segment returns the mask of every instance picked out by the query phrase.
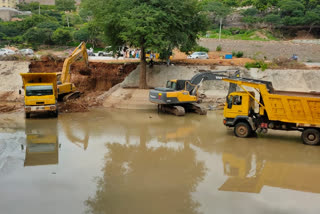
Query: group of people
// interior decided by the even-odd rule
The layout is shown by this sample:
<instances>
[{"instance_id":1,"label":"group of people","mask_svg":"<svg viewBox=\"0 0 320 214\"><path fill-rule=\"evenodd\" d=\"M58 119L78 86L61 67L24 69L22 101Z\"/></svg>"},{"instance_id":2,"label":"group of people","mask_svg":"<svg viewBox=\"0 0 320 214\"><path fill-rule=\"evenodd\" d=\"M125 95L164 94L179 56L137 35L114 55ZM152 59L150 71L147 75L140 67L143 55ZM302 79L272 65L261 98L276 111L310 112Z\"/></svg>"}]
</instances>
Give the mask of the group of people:
<instances>
[{"instance_id":1,"label":"group of people","mask_svg":"<svg viewBox=\"0 0 320 214\"><path fill-rule=\"evenodd\" d=\"M125 49L121 51L121 56L123 56L125 58L134 58L138 59L140 58L141 50L139 49Z\"/></svg>"}]
</instances>

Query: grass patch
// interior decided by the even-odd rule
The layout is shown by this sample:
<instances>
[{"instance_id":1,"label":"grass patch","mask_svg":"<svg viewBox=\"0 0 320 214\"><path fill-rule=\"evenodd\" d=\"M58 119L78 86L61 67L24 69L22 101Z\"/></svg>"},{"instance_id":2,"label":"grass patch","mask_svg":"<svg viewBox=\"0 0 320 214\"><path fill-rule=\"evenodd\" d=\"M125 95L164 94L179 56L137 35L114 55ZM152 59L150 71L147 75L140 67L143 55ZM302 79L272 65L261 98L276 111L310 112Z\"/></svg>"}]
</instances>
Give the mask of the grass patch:
<instances>
[{"instance_id":1,"label":"grass patch","mask_svg":"<svg viewBox=\"0 0 320 214\"><path fill-rule=\"evenodd\" d=\"M242 40L247 40L266 41L278 41L279 39L275 37L271 34L271 32L264 30L257 30L251 29L253 30L248 30L237 28L231 28L229 29L223 29L221 33L221 38L223 39ZM219 37L219 29L213 29L215 30L208 31L209 37L209 38L213 38L218 39Z\"/></svg>"}]
</instances>

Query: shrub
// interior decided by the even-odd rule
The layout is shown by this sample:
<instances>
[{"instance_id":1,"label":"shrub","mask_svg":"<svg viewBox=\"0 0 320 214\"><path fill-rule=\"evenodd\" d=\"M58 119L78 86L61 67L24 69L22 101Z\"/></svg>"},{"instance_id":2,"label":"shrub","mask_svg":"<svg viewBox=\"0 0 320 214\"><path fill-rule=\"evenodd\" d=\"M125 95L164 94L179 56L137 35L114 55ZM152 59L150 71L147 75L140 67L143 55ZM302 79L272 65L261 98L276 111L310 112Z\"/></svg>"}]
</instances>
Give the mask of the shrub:
<instances>
[{"instance_id":1,"label":"shrub","mask_svg":"<svg viewBox=\"0 0 320 214\"><path fill-rule=\"evenodd\" d=\"M239 52L233 51L232 52L232 56L234 56L238 58L244 57L242 56L244 55L242 51L237 51Z\"/></svg>"},{"instance_id":2,"label":"shrub","mask_svg":"<svg viewBox=\"0 0 320 214\"><path fill-rule=\"evenodd\" d=\"M67 44L70 40L71 42L72 38L71 34L69 30L65 28L58 28L57 30L53 32L52 39L55 43L60 45Z\"/></svg>"},{"instance_id":3,"label":"shrub","mask_svg":"<svg viewBox=\"0 0 320 214\"><path fill-rule=\"evenodd\" d=\"M268 68L268 64L261 60L257 61L251 63L247 62L245 65L245 69L246 67L249 71L250 68L259 68L263 71L267 69Z\"/></svg>"},{"instance_id":4,"label":"shrub","mask_svg":"<svg viewBox=\"0 0 320 214\"><path fill-rule=\"evenodd\" d=\"M208 54L209 50L209 49L205 47L197 45L193 50L193 51L198 52L207 52Z\"/></svg>"},{"instance_id":5,"label":"shrub","mask_svg":"<svg viewBox=\"0 0 320 214\"><path fill-rule=\"evenodd\" d=\"M218 52L222 51L222 47L223 46L219 45L216 47L216 51L218 51Z\"/></svg>"},{"instance_id":6,"label":"shrub","mask_svg":"<svg viewBox=\"0 0 320 214\"><path fill-rule=\"evenodd\" d=\"M242 56L244 55L242 51L238 51L235 56L238 58L244 57Z\"/></svg>"}]
</instances>

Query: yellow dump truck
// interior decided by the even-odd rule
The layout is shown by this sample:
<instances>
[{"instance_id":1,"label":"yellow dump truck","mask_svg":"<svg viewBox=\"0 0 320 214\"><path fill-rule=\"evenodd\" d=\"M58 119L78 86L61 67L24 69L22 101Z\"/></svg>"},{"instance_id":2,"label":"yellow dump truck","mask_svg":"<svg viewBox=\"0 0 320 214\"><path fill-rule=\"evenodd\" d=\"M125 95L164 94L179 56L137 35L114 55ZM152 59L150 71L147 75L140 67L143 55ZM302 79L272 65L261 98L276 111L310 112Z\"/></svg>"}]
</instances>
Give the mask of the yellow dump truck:
<instances>
[{"instance_id":1,"label":"yellow dump truck","mask_svg":"<svg viewBox=\"0 0 320 214\"><path fill-rule=\"evenodd\" d=\"M243 91L234 92L229 94L227 98L227 102L224 109L224 124L229 127L234 127L234 132L237 137L248 137L257 131L260 132L266 133L268 129L292 131L301 131L302 133L301 137L304 143L310 145L315 145L320 143L320 93L312 92L277 91L273 87L271 82L252 79L240 78L226 78L222 80L238 85ZM247 90L246 87L254 88L259 94L258 98L255 97L255 93ZM255 102L258 106L258 112L255 112Z\"/></svg>"},{"instance_id":2,"label":"yellow dump truck","mask_svg":"<svg viewBox=\"0 0 320 214\"><path fill-rule=\"evenodd\" d=\"M21 73L23 84L25 99L24 97L25 110L25 114L26 118L30 118L31 113L46 112L52 113L56 117L58 116L57 99L58 95L57 86L57 77L56 73ZM18 92L21 94L21 91Z\"/></svg>"},{"instance_id":3,"label":"yellow dump truck","mask_svg":"<svg viewBox=\"0 0 320 214\"><path fill-rule=\"evenodd\" d=\"M31 119L25 121L25 126L26 124L25 130L26 138L25 157L24 166L54 165L58 164L59 151L60 145L58 140L57 119L47 119L43 120L43 119L37 120Z\"/></svg>"}]
</instances>

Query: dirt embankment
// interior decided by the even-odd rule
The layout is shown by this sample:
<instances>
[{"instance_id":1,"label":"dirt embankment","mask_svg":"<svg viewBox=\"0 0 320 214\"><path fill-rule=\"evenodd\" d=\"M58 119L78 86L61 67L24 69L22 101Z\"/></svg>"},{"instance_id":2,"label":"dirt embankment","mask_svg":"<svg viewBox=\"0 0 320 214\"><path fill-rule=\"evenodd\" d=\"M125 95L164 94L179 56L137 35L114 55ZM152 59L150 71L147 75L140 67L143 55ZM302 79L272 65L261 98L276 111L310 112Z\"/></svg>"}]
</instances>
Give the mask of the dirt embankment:
<instances>
[{"instance_id":1,"label":"dirt embankment","mask_svg":"<svg viewBox=\"0 0 320 214\"><path fill-rule=\"evenodd\" d=\"M77 88L82 94L80 98L78 99L60 103L59 108L60 112L76 112L87 111L89 107L101 105L102 100L96 99L99 95L108 90L115 85L122 82L128 74L129 75L137 66L137 63L123 64L110 64L99 62L90 62L88 68L84 62L79 61L71 64L71 82L74 83ZM63 60L52 60L44 58L42 61L32 61L29 67L30 72L34 73L41 72L61 72L63 67Z\"/></svg>"}]
</instances>

